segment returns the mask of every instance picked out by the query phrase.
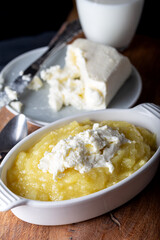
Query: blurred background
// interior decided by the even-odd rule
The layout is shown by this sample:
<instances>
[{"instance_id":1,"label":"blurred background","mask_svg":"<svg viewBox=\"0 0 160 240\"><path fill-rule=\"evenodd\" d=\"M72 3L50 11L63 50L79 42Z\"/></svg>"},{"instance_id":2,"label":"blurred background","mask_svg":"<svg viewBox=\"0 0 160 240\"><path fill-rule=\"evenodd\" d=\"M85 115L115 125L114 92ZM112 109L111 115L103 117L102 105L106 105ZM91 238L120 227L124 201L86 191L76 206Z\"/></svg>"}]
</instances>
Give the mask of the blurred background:
<instances>
[{"instance_id":1,"label":"blurred background","mask_svg":"<svg viewBox=\"0 0 160 240\"><path fill-rule=\"evenodd\" d=\"M23 1L19 1L15 0L10 2L2 0L0 8L0 70L11 60L21 54L30 50L44 46L46 46L51 39L64 21L65 21L70 14L75 8L75 0L57 1L52 1L46 0L43 2ZM137 31L138 34L141 34L156 38L159 38L160 34L160 29L159 25L160 21L159 6L159 0L145 0L143 12Z\"/></svg>"},{"instance_id":2,"label":"blurred background","mask_svg":"<svg viewBox=\"0 0 160 240\"><path fill-rule=\"evenodd\" d=\"M48 31L56 31L64 21L71 10L73 5L72 4L72 0L63 1L51 1L47 0L43 1L37 1L37 5L34 1L10 1L10 2L2 0L2 3L0 9L0 24L1 22L0 40L5 39L12 38L20 36L35 35Z\"/></svg>"},{"instance_id":3,"label":"blurred background","mask_svg":"<svg viewBox=\"0 0 160 240\"><path fill-rule=\"evenodd\" d=\"M34 3L29 1L10 1L10 2L2 0L0 10L0 24L1 28L0 33L0 40L3 40L18 37L35 35L43 33L47 31L57 31L62 23L64 22L68 15L71 11L73 7L73 0L61 1L52 1L46 0L43 2ZM139 26L137 32L141 34L144 34L155 37L159 37L160 30L159 25L160 21L159 6L159 0L145 0L145 3L143 12Z\"/></svg>"}]
</instances>

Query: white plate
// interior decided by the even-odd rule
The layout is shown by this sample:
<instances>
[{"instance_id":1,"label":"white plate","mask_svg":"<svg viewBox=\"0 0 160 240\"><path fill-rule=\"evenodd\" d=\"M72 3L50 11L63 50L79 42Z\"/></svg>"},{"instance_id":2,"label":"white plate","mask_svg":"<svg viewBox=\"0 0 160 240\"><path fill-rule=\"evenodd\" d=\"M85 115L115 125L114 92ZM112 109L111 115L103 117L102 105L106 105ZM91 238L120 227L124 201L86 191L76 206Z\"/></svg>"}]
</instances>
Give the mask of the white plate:
<instances>
[{"instance_id":1,"label":"white plate","mask_svg":"<svg viewBox=\"0 0 160 240\"><path fill-rule=\"evenodd\" d=\"M50 107L48 103L48 97L47 99L48 91L48 84L45 84L43 88L36 92L30 90L26 90L24 94L21 95L20 99L24 106L23 112L30 121L37 125L45 125L54 121L73 114L84 112L84 111L76 109L72 107L65 107L58 112L54 112ZM131 75L125 83L120 89L114 98L109 104L108 108L128 108L132 106L136 102L140 95L142 88L142 83L141 78L134 66L133 70ZM24 70L27 66L41 55L46 49L46 47L33 50L21 55L13 60L5 66L1 73L3 78L5 79L5 84L7 84L15 79L18 75L20 71ZM64 59L66 51L66 48L64 48L55 55L50 57L50 59L46 61L46 66L54 65L58 64L62 66L64 65ZM8 110L17 115L17 113L14 109L7 105Z\"/></svg>"}]
</instances>

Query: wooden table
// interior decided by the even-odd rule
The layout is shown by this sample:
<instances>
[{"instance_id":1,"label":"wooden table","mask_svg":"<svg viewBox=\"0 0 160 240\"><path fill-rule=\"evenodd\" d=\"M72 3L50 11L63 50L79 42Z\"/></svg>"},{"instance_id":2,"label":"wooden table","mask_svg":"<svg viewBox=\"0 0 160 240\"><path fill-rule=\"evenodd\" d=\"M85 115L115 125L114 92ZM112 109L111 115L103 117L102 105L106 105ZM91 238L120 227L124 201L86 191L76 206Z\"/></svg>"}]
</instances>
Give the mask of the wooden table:
<instances>
[{"instance_id":1,"label":"wooden table","mask_svg":"<svg viewBox=\"0 0 160 240\"><path fill-rule=\"evenodd\" d=\"M30 239L35 240L52 240L50 239L59 240L110 240L114 239L121 240L156 240L160 239L160 189L159 185L160 181L160 168L150 184L136 197L127 203L111 212L90 220L84 222L62 226L39 226L26 223L16 218L11 211L0 213L0 240L9 240L13 239L20 240ZM138 70L142 78L143 84L143 88L141 96L136 104L147 102L152 102L160 105L160 74L159 70L160 64L160 41L156 39L152 39L144 36L136 36L128 49L123 53L129 57L132 63ZM0 112L0 130L13 115L4 108ZM37 129L34 125L29 124L29 131L31 132Z\"/></svg>"}]
</instances>

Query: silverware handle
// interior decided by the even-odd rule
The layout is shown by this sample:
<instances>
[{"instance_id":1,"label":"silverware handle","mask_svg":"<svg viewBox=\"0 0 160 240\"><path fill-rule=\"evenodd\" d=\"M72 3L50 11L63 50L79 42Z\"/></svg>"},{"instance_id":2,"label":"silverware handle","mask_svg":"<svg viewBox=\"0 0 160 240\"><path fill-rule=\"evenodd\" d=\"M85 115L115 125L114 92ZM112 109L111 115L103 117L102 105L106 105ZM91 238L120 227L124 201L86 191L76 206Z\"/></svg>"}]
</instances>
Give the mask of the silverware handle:
<instances>
[{"instance_id":1,"label":"silverware handle","mask_svg":"<svg viewBox=\"0 0 160 240\"><path fill-rule=\"evenodd\" d=\"M62 33L63 35L63 33L67 27L68 23L69 22L64 22L57 33L50 41L48 45L49 49L54 47L56 43L61 35Z\"/></svg>"},{"instance_id":2,"label":"silverware handle","mask_svg":"<svg viewBox=\"0 0 160 240\"><path fill-rule=\"evenodd\" d=\"M66 45L66 43L72 40L74 36L81 32L82 30L79 20L74 20L74 21L70 23L66 22L62 25L56 36L53 37L49 43L48 48L45 52L26 69L22 75L29 74L29 73L34 74L38 71L40 67L50 54L52 51L56 51L62 48ZM33 70L33 72L31 73L31 67Z\"/></svg>"}]
</instances>

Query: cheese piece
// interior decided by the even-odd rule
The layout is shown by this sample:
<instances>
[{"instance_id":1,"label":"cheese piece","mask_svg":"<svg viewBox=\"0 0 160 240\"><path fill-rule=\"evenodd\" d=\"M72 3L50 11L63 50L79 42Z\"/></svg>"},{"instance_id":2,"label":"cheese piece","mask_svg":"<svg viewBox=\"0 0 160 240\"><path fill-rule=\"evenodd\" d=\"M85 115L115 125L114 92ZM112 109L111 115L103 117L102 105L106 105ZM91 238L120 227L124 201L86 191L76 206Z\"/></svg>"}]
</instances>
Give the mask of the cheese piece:
<instances>
[{"instance_id":1,"label":"cheese piece","mask_svg":"<svg viewBox=\"0 0 160 240\"><path fill-rule=\"evenodd\" d=\"M2 76L1 72L0 74L0 91L3 89L4 79Z\"/></svg>"},{"instance_id":2,"label":"cheese piece","mask_svg":"<svg viewBox=\"0 0 160 240\"><path fill-rule=\"evenodd\" d=\"M28 89L36 91L40 89L43 85L43 83L41 79L37 76L34 76L34 77L27 87Z\"/></svg>"},{"instance_id":3,"label":"cheese piece","mask_svg":"<svg viewBox=\"0 0 160 240\"><path fill-rule=\"evenodd\" d=\"M10 104L10 105L13 109L19 113L21 112L23 104L21 103L23 102L21 102L17 100L18 101L12 101Z\"/></svg>"},{"instance_id":4,"label":"cheese piece","mask_svg":"<svg viewBox=\"0 0 160 240\"><path fill-rule=\"evenodd\" d=\"M105 107L107 106L112 99L123 84L127 79L131 73L132 68L129 59L118 52L115 48L92 42L85 39L76 39L78 40L74 41L72 45L79 48L83 51L84 56L86 65L86 71L89 78L88 80L84 75L84 81L89 84L91 89L97 87L99 91L104 92L105 92L104 98L105 102ZM105 91L101 89L103 89L104 86L105 90ZM101 88L99 86L97 85L101 85Z\"/></svg>"},{"instance_id":5,"label":"cheese piece","mask_svg":"<svg viewBox=\"0 0 160 240\"><path fill-rule=\"evenodd\" d=\"M17 100L18 100L17 93L17 92L13 90L8 86L7 85L4 89L7 95L10 100L10 101Z\"/></svg>"},{"instance_id":6,"label":"cheese piece","mask_svg":"<svg viewBox=\"0 0 160 240\"><path fill-rule=\"evenodd\" d=\"M71 136L65 139L60 140L53 148L51 152L46 152L44 156L40 161L38 168L44 172L48 172L53 174L53 179L55 180L59 174L64 172L67 168L73 168L81 173L88 172L93 168L102 167L107 167L112 174L114 167L111 161L112 158L119 149L121 145L130 141L125 138L124 134L118 132L118 130L114 130L106 125L101 127L98 123L95 123L92 129L86 130L74 136Z\"/></svg>"},{"instance_id":7,"label":"cheese piece","mask_svg":"<svg viewBox=\"0 0 160 240\"><path fill-rule=\"evenodd\" d=\"M63 69L60 68L60 66L54 66L41 72L41 78L49 83L50 87L49 94L49 103L55 111L59 111L63 105L66 106L71 105L79 109L93 110L106 108L119 89L127 79L131 73L131 66L130 62L127 57L124 56L117 52L117 50L111 47L100 44L95 43L85 39L76 39L72 44L68 45L67 50L65 61L65 65Z\"/></svg>"}]
</instances>

